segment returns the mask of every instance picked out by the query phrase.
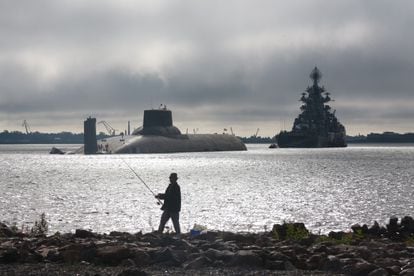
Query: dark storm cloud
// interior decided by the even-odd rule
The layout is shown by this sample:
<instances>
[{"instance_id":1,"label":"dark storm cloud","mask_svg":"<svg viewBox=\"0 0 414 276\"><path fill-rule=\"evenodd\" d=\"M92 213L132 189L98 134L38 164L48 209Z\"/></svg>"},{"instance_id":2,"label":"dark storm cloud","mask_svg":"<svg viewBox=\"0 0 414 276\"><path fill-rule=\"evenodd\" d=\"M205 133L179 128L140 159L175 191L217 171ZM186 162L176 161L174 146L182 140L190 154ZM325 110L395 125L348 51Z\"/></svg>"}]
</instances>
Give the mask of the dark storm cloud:
<instances>
[{"instance_id":1,"label":"dark storm cloud","mask_svg":"<svg viewBox=\"0 0 414 276\"><path fill-rule=\"evenodd\" d=\"M50 117L57 118L70 128L70 121L92 114L119 121L133 113L135 117L144 109L165 103L174 110L176 119L187 123L203 121L218 125L225 123L240 125L261 122L265 125L293 119L299 111L299 95L310 83L308 75L316 64L324 75L322 82L336 101L331 104L346 126L364 120L381 131L393 124L383 125L384 117L396 123L406 122L414 104L414 54L411 28L414 24L414 4L410 1L281 1L98 1L40 1L4 1L0 3L0 115L0 126L8 128L23 118L32 118L42 124L56 124ZM404 127L408 130L412 127L407 122Z\"/></svg>"}]
</instances>

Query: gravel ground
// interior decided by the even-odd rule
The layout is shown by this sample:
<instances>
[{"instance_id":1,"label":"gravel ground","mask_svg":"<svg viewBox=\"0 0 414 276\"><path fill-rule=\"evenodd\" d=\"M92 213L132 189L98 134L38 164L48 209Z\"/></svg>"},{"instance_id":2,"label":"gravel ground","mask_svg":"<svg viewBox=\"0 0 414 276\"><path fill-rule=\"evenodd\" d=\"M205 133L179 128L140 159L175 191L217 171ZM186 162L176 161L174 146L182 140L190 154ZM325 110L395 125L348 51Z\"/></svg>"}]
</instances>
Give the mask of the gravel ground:
<instances>
[{"instance_id":1,"label":"gravel ground","mask_svg":"<svg viewBox=\"0 0 414 276\"><path fill-rule=\"evenodd\" d=\"M43 264L26 264L0 265L0 275L4 276L75 276L139 276L149 275L160 276L174 275L193 276L201 275L220 276L226 276L247 275L251 276L268 275L288 276L311 275L334 275L325 273L312 271L281 271L259 270L255 270L239 268L204 268L200 270L186 270L179 268L145 267L147 268L141 270L136 268L119 267L110 267L87 265L75 265L57 264L45 263Z\"/></svg>"}]
</instances>

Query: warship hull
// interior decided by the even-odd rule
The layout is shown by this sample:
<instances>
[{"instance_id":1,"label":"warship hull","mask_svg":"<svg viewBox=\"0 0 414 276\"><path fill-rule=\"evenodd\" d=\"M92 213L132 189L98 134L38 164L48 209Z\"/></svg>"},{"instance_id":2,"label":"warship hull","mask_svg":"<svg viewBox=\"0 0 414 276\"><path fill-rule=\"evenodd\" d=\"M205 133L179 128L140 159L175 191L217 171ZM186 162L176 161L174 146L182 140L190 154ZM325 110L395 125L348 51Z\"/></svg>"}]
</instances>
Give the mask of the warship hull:
<instances>
[{"instance_id":1,"label":"warship hull","mask_svg":"<svg viewBox=\"0 0 414 276\"><path fill-rule=\"evenodd\" d=\"M341 134L332 134L328 136L310 135L300 134L288 132L283 132L278 135L277 143L280 148L313 148L336 147L346 147L347 145L345 141L345 136Z\"/></svg>"}]
</instances>

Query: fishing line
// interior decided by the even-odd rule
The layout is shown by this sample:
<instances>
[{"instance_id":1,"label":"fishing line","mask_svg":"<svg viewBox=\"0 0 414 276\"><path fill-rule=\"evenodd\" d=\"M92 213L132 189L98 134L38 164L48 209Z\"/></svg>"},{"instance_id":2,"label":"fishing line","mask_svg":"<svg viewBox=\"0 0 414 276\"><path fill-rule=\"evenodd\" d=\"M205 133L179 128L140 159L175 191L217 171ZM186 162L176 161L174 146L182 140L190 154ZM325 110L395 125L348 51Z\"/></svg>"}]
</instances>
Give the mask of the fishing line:
<instances>
[{"instance_id":1,"label":"fishing line","mask_svg":"<svg viewBox=\"0 0 414 276\"><path fill-rule=\"evenodd\" d=\"M127 166L136 176L145 186L154 196L155 198L156 196L156 195L151 189L145 182L138 174L125 160L121 158L121 159ZM157 204L160 205L163 203L157 198Z\"/></svg>"}]
</instances>

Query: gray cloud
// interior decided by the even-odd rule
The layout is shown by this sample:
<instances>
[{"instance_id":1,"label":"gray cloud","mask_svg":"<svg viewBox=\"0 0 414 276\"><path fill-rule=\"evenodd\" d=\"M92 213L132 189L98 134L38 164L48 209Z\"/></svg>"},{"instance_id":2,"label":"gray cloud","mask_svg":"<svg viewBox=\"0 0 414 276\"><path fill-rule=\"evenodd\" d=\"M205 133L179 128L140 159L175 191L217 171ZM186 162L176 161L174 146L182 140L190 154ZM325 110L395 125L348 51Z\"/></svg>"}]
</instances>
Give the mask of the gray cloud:
<instances>
[{"instance_id":1,"label":"gray cloud","mask_svg":"<svg viewBox=\"0 0 414 276\"><path fill-rule=\"evenodd\" d=\"M120 125L133 116L139 125L143 109L165 103L173 109L177 125L187 126L206 125L205 132L231 125L249 133L251 129L262 126L264 134L271 135L278 131L283 120L289 126L299 111L299 95L311 83L307 75L316 64L324 75L322 82L336 101L332 103L339 117L353 133L390 130L396 125L400 131L413 131L410 121L414 104L414 62L413 37L411 28L414 24L414 3L410 1L334 1L322 0L281 2L277 1L132 1L31 1L0 2L0 118L0 128L16 129L23 118L45 130L80 130L79 121L89 115L99 116Z\"/></svg>"}]
</instances>

